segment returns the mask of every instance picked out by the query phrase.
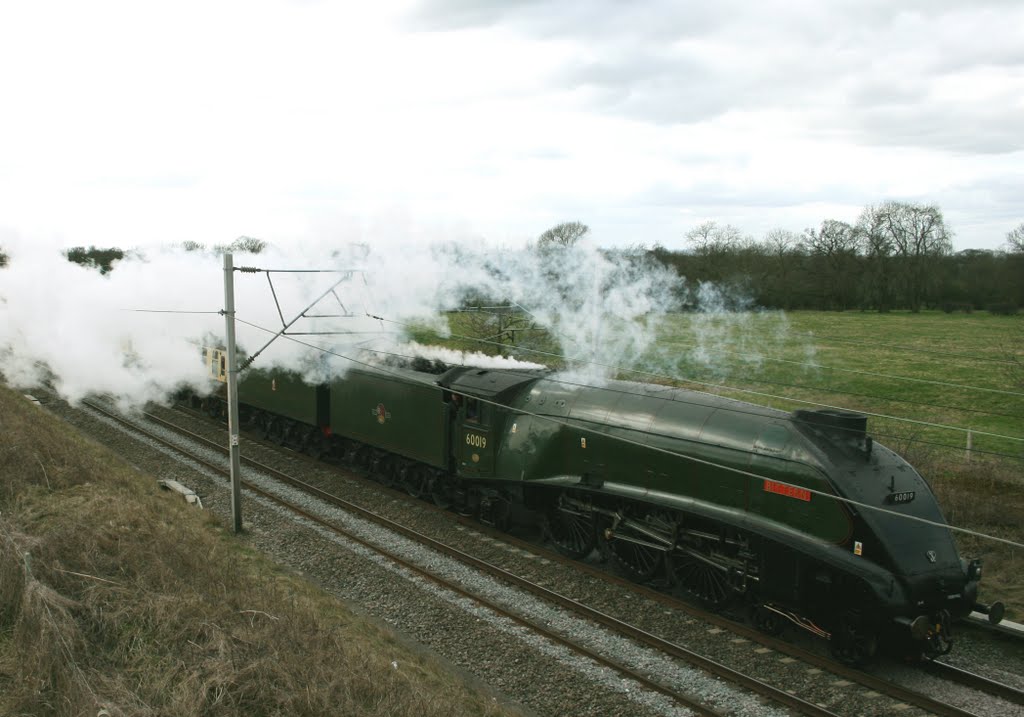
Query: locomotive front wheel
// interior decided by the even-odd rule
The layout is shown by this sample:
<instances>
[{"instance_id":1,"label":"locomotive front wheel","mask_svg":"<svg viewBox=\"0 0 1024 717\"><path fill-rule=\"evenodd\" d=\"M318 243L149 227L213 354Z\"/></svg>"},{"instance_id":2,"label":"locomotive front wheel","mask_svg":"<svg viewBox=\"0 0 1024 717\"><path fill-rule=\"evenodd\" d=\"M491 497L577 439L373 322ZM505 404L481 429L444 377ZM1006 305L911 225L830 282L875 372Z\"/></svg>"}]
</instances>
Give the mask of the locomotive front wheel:
<instances>
[{"instance_id":1,"label":"locomotive front wheel","mask_svg":"<svg viewBox=\"0 0 1024 717\"><path fill-rule=\"evenodd\" d=\"M216 397L207 397L203 403L203 409L207 414L210 417L214 419L219 419L222 413L220 400Z\"/></svg>"},{"instance_id":2,"label":"locomotive front wheel","mask_svg":"<svg viewBox=\"0 0 1024 717\"><path fill-rule=\"evenodd\" d=\"M567 495L563 493L558 499L557 503L547 511L547 533L551 542L558 552L572 559L582 559L593 551L597 543L597 532L592 514L580 511L566 502Z\"/></svg>"},{"instance_id":3,"label":"locomotive front wheel","mask_svg":"<svg viewBox=\"0 0 1024 717\"><path fill-rule=\"evenodd\" d=\"M878 634L874 626L858 610L847 610L841 616L837 626L830 639L830 650L834 658L844 664L855 667L861 667L871 662L877 654L878 644Z\"/></svg>"}]
</instances>

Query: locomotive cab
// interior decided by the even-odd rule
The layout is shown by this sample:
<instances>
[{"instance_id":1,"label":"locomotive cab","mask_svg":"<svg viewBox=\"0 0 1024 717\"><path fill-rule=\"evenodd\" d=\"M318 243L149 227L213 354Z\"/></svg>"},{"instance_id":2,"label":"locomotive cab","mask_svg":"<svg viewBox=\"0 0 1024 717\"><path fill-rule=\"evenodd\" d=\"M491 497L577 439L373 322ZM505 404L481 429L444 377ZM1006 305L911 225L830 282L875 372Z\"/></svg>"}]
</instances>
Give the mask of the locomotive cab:
<instances>
[{"instance_id":1,"label":"locomotive cab","mask_svg":"<svg viewBox=\"0 0 1024 717\"><path fill-rule=\"evenodd\" d=\"M537 379L541 374L534 370L518 372L459 367L448 371L437 382L447 391L454 408L453 414L454 426L452 436L456 473L461 477L486 479L495 477L495 461L498 438L504 430L509 415L503 408L508 402L510 396L519 392L521 386Z\"/></svg>"},{"instance_id":2,"label":"locomotive cab","mask_svg":"<svg viewBox=\"0 0 1024 717\"><path fill-rule=\"evenodd\" d=\"M475 477L490 477L494 471L495 442L493 434L494 414L494 407L473 396L466 396L459 401L456 394L457 411L455 417L458 428L454 435L456 440L455 453L459 473Z\"/></svg>"}]
</instances>

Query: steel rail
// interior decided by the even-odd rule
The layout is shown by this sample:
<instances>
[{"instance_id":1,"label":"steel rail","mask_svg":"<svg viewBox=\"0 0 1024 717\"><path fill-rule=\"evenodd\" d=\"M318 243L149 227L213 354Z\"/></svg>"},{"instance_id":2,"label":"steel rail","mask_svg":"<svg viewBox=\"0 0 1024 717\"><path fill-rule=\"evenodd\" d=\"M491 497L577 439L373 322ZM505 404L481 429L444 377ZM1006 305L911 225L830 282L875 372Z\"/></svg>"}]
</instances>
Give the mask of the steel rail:
<instances>
[{"instance_id":1,"label":"steel rail","mask_svg":"<svg viewBox=\"0 0 1024 717\"><path fill-rule=\"evenodd\" d=\"M1024 705L1024 692L1012 686L991 679L970 671L942 662L934 661L925 664L924 669L928 672L943 679L951 681L969 688L978 690L1000 698L1017 705Z\"/></svg>"},{"instance_id":2,"label":"steel rail","mask_svg":"<svg viewBox=\"0 0 1024 717\"><path fill-rule=\"evenodd\" d=\"M964 624L972 629L994 635L1007 640L1016 641L1024 640L1024 627L1021 623L1008 620L1004 620L994 625L986 616L975 612L969 615Z\"/></svg>"},{"instance_id":3,"label":"steel rail","mask_svg":"<svg viewBox=\"0 0 1024 717\"><path fill-rule=\"evenodd\" d=\"M459 522L524 550L529 550L550 561L573 567L579 571L632 591L668 607L732 632L740 636L821 669L829 671L844 679L852 680L868 688L937 714L959 715L972 714L964 711L943 712L934 699L903 687L892 681L846 665L765 633L721 614L708 611L657 589L637 583L596 566L568 558L557 552L531 542L489 528L471 519L458 516ZM1019 705L1024 705L1024 690L938 661L925 661L921 667L939 677ZM992 625L985 620L971 619L965 624L1003 639L1020 640L1022 635L1001 625Z\"/></svg>"}]
</instances>

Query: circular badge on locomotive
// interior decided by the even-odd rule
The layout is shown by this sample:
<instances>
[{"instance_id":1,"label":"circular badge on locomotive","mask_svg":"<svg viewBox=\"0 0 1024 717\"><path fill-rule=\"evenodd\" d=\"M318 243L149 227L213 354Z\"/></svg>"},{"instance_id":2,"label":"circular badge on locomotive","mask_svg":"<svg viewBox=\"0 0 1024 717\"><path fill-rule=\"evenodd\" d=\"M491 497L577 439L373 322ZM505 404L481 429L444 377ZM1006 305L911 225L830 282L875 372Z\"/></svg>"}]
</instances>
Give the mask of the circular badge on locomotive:
<instances>
[{"instance_id":1,"label":"circular badge on locomotive","mask_svg":"<svg viewBox=\"0 0 1024 717\"><path fill-rule=\"evenodd\" d=\"M385 406L380 402L372 412L372 414L376 416L378 423L383 424L391 417L391 413L386 410Z\"/></svg>"}]
</instances>

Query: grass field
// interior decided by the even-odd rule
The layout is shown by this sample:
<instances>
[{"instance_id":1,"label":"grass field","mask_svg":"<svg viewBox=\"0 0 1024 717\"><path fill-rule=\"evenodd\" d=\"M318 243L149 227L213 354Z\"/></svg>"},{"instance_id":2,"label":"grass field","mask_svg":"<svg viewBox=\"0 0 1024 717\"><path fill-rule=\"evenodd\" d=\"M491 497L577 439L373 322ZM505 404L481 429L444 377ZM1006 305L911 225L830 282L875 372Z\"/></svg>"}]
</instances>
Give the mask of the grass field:
<instances>
[{"instance_id":1,"label":"grass field","mask_svg":"<svg viewBox=\"0 0 1024 717\"><path fill-rule=\"evenodd\" d=\"M779 314L752 315L740 322L726 315L695 321L676 316L665 326L657 344L679 346L683 353L673 375L756 390L763 393L848 408L922 422L896 421L873 416L871 423L876 434L894 438L901 446L916 440L966 448L968 428L975 449L1024 455L1024 442L993 437L985 433L1024 437L1024 317L991 316L987 314L897 313L892 314L797 312L781 318ZM749 394L747 400L793 409L801 404ZM693 347L702 343L712 362L695 361Z\"/></svg>"},{"instance_id":2,"label":"grass field","mask_svg":"<svg viewBox=\"0 0 1024 717\"><path fill-rule=\"evenodd\" d=\"M877 441L902 453L931 482L950 524L1024 544L1024 316L996 316L987 314L821 312L765 313L677 314L666 317L655 340L639 360L621 366L617 377L676 384L787 410L830 406L876 414L869 417L869 431ZM1024 550L958 532L957 539L964 554L985 559L984 598L1005 600L1012 615L1024 615ZM487 334L464 315L451 315L452 333L462 336ZM545 351L558 351L550 336L523 334L523 344ZM448 341L453 347L486 351L495 347L460 339ZM505 350L505 354L546 362L544 355Z\"/></svg>"}]
</instances>

